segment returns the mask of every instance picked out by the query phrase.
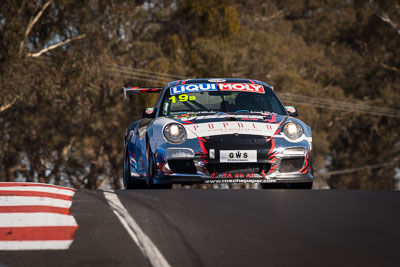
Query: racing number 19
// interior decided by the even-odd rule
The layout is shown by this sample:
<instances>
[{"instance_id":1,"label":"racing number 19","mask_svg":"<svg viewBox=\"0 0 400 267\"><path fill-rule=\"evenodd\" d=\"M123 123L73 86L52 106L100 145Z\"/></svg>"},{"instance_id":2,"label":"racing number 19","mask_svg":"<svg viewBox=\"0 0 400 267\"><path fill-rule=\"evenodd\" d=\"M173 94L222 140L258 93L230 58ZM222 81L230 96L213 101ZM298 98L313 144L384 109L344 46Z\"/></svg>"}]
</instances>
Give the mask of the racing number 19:
<instances>
[{"instance_id":1,"label":"racing number 19","mask_svg":"<svg viewBox=\"0 0 400 267\"><path fill-rule=\"evenodd\" d=\"M196 99L196 97L194 96L189 96L186 94L182 94L178 96L178 100L181 102L192 101ZM172 101L172 103L176 103L176 98L177 97L173 96L168 99Z\"/></svg>"}]
</instances>

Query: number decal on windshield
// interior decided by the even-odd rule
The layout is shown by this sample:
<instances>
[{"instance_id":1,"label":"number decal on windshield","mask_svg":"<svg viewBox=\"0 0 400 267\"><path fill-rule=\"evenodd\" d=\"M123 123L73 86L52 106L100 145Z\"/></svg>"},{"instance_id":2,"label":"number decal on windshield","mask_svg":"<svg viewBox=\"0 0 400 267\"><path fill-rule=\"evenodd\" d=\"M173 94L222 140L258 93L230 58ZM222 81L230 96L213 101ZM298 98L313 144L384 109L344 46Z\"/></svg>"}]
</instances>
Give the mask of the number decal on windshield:
<instances>
[{"instance_id":1,"label":"number decal on windshield","mask_svg":"<svg viewBox=\"0 0 400 267\"><path fill-rule=\"evenodd\" d=\"M182 95L178 95L178 100L181 102L192 101L196 100L196 97L194 96L189 96L186 94L180 94ZM169 98L169 101L170 99L172 103L176 103L177 99L175 95Z\"/></svg>"}]
</instances>

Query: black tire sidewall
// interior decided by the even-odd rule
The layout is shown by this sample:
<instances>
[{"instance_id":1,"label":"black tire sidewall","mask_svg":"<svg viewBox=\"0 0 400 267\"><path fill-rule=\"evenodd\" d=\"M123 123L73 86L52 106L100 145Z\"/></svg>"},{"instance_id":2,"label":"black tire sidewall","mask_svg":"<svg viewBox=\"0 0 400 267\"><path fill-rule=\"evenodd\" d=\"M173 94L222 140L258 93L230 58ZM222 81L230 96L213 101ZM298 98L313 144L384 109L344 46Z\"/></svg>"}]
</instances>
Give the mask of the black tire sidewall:
<instances>
[{"instance_id":1,"label":"black tire sidewall","mask_svg":"<svg viewBox=\"0 0 400 267\"><path fill-rule=\"evenodd\" d=\"M129 158L128 154L127 147L125 147L125 153L123 165L123 178L124 186L127 190L128 189L132 188L132 184L129 167Z\"/></svg>"},{"instance_id":2,"label":"black tire sidewall","mask_svg":"<svg viewBox=\"0 0 400 267\"><path fill-rule=\"evenodd\" d=\"M153 185L153 180L155 172L154 161L154 156L150 149L149 145L147 145L147 152L148 162L147 177L146 179L147 185L150 189Z\"/></svg>"},{"instance_id":3,"label":"black tire sidewall","mask_svg":"<svg viewBox=\"0 0 400 267\"><path fill-rule=\"evenodd\" d=\"M142 189L146 188L145 185L145 181L142 181L131 177L130 172L130 164L127 146L125 149L124 168L124 185L126 189Z\"/></svg>"}]
</instances>

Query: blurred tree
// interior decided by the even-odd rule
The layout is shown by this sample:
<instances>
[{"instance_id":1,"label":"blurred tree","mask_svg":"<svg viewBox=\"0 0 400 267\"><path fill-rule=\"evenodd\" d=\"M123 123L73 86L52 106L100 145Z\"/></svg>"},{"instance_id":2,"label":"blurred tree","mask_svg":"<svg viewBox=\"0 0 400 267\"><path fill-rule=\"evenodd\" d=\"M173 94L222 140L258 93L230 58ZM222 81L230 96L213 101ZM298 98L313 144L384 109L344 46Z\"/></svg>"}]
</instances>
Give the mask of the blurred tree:
<instances>
[{"instance_id":1,"label":"blurred tree","mask_svg":"<svg viewBox=\"0 0 400 267\"><path fill-rule=\"evenodd\" d=\"M300 34L309 45L319 45L328 63L320 72L318 81L325 88L331 90L333 86L340 89L343 98L349 101L361 100L368 104L396 109L400 109L399 78L399 71L400 33L394 21L400 21L398 1L368 1L304 1L303 5L299 4L291 10L287 17L293 24L294 32ZM391 162L399 157L399 150L394 144L399 142L399 128L397 119L391 119L384 117L346 113L335 113L330 128L329 142L331 150L328 155L331 161L328 167L334 170L352 168L356 166L366 166ZM331 180L331 186L335 188L369 188L392 189L394 185L395 169L391 167L360 173L333 176Z\"/></svg>"},{"instance_id":2,"label":"blurred tree","mask_svg":"<svg viewBox=\"0 0 400 267\"><path fill-rule=\"evenodd\" d=\"M128 114L137 114L146 102L134 100L134 105L124 105L120 87L133 79L120 80L107 69L107 64L117 64L114 54L129 53L132 38L139 33L145 38L146 32L150 30L145 18L152 12L143 1L118 2L112 1L97 1L86 3L79 1L3 1L0 5L0 34L1 38L0 75L1 132L2 146L0 154L3 163L0 169L2 179L9 181L20 179L31 181L48 182L70 184L76 187L96 188L103 177L109 177L115 186L119 186L121 154L124 130L133 118ZM146 54L139 61L147 62Z\"/></svg>"}]
</instances>

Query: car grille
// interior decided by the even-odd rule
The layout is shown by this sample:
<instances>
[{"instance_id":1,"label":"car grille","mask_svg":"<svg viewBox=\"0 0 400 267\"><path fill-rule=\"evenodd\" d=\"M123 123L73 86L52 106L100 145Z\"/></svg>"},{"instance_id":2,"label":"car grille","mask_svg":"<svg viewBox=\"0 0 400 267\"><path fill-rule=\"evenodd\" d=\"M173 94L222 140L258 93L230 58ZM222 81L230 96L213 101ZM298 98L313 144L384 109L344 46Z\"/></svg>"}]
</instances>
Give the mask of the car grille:
<instances>
[{"instance_id":1,"label":"car grille","mask_svg":"<svg viewBox=\"0 0 400 267\"><path fill-rule=\"evenodd\" d=\"M217 175L221 173L231 174L240 173L254 173L259 174L264 170L265 174L266 173L270 170L271 165L267 163L210 163L206 166L209 173L214 173Z\"/></svg>"}]
</instances>

